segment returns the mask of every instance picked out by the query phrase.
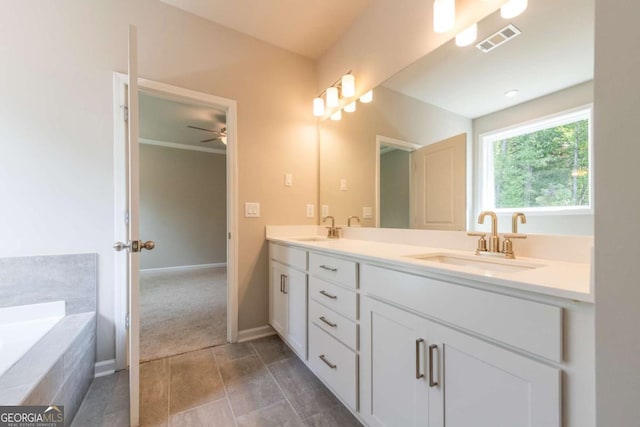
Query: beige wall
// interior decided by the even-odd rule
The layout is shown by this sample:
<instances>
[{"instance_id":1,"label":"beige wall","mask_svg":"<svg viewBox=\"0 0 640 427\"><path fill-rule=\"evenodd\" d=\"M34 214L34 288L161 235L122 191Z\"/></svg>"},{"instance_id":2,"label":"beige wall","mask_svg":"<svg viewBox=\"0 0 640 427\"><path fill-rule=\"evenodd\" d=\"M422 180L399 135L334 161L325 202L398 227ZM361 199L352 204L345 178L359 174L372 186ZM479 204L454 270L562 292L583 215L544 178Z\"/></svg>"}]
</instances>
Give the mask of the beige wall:
<instances>
[{"instance_id":1,"label":"beige wall","mask_svg":"<svg viewBox=\"0 0 640 427\"><path fill-rule=\"evenodd\" d=\"M637 427L640 419L640 334L637 329L640 322L640 236L640 189L637 176L640 142L638 135L638 119L640 115L640 28L637 21L640 16L640 2L596 0L595 79L595 238L595 289L597 426Z\"/></svg>"},{"instance_id":2,"label":"beige wall","mask_svg":"<svg viewBox=\"0 0 640 427\"><path fill-rule=\"evenodd\" d=\"M410 228L410 152L401 150L395 150L390 152L380 155L380 227L385 228Z\"/></svg>"},{"instance_id":3,"label":"beige wall","mask_svg":"<svg viewBox=\"0 0 640 427\"><path fill-rule=\"evenodd\" d=\"M239 328L244 329L266 325L268 318L268 274L264 224L315 224L318 218L306 219L304 204L317 201L317 127L310 111L310 101L316 94L315 64L309 60L175 9L155 0L62 0L0 2L0 15L4 17L0 30L0 54L5 65L0 68L0 77L4 83L0 100L0 201L0 256L90 252L99 253L98 326L98 361L114 358L114 303L113 252L114 230L113 97L112 72L127 70L127 24L136 24L139 32L139 72L142 77L238 100L239 213L245 201L261 201L261 219L239 219ZM283 187L283 173L294 173L294 187Z\"/></svg>"},{"instance_id":4,"label":"beige wall","mask_svg":"<svg viewBox=\"0 0 640 427\"><path fill-rule=\"evenodd\" d=\"M361 216L362 226L375 226L375 218L367 219L362 218L363 207L375 207L375 185L376 135L380 135L422 145L427 145L461 133L471 134L471 120L382 87L374 90L374 101L369 104L358 104L356 113L344 113L341 121L324 120L320 126L320 203L329 206L329 214L335 216L338 224L345 224L349 215ZM348 191L340 191L340 179L347 179Z\"/></svg>"},{"instance_id":5,"label":"beige wall","mask_svg":"<svg viewBox=\"0 0 640 427\"><path fill-rule=\"evenodd\" d=\"M155 241L156 245L153 251L145 252L140 261L142 269L197 265L227 262L226 174L226 155L143 144L140 147L140 234L142 239Z\"/></svg>"},{"instance_id":6,"label":"beige wall","mask_svg":"<svg viewBox=\"0 0 640 427\"><path fill-rule=\"evenodd\" d=\"M474 179L473 194L474 206L471 224L471 229L482 230L489 230L489 224L479 225L475 220L482 209L480 201L481 194L479 185L482 172L480 154L480 135L489 132L527 122L536 119L593 103L594 91L593 80L509 108L473 120L473 149ZM559 234L568 235L593 235L594 213L575 215L527 214L528 218L527 224L521 227L521 231L527 233ZM501 232L511 232L511 219L510 215L499 215L499 226Z\"/></svg>"}]
</instances>

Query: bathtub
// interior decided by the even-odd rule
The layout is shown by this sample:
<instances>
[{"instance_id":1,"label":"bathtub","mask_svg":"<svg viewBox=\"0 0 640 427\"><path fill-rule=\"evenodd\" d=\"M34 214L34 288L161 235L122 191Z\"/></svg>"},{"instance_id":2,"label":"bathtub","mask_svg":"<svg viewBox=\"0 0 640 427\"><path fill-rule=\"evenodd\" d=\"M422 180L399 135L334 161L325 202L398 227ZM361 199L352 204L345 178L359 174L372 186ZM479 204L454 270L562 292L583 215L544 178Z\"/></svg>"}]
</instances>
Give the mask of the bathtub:
<instances>
[{"instance_id":1,"label":"bathtub","mask_svg":"<svg viewBox=\"0 0 640 427\"><path fill-rule=\"evenodd\" d=\"M12 367L31 348L65 316L65 301L56 301L46 303L0 308L0 377Z\"/></svg>"}]
</instances>

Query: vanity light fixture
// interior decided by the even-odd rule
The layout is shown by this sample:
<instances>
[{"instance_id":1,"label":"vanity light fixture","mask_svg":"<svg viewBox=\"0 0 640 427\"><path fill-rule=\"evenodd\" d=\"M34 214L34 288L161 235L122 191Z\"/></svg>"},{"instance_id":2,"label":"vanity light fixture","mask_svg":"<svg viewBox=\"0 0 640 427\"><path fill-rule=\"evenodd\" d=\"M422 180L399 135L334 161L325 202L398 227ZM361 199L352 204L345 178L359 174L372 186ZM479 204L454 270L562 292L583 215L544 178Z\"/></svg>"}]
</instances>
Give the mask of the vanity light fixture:
<instances>
[{"instance_id":1,"label":"vanity light fixture","mask_svg":"<svg viewBox=\"0 0 640 427\"><path fill-rule=\"evenodd\" d=\"M528 0L510 0L501 7L501 14L502 18L506 19L510 19L515 17L519 15L527 9L528 4Z\"/></svg>"},{"instance_id":2,"label":"vanity light fixture","mask_svg":"<svg viewBox=\"0 0 640 427\"><path fill-rule=\"evenodd\" d=\"M323 116L325 112L325 108L324 101L322 97L318 97L313 99L313 114L315 117L319 117Z\"/></svg>"},{"instance_id":3,"label":"vanity light fixture","mask_svg":"<svg viewBox=\"0 0 640 427\"><path fill-rule=\"evenodd\" d=\"M464 47L469 45L473 43L477 39L478 29L477 22L472 25L464 30L456 36L455 41L456 45L460 47Z\"/></svg>"},{"instance_id":4,"label":"vanity light fixture","mask_svg":"<svg viewBox=\"0 0 640 427\"><path fill-rule=\"evenodd\" d=\"M346 112L350 112L348 113L355 112L356 110L356 101L354 101L350 103L346 105L345 104L344 111Z\"/></svg>"},{"instance_id":5,"label":"vanity light fixture","mask_svg":"<svg viewBox=\"0 0 640 427\"><path fill-rule=\"evenodd\" d=\"M353 97L355 94L355 78L353 74L346 74L342 76L341 85L342 97L345 98Z\"/></svg>"},{"instance_id":6,"label":"vanity light fixture","mask_svg":"<svg viewBox=\"0 0 640 427\"><path fill-rule=\"evenodd\" d=\"M503 94L507 97L511 98L516 96L519 92L517 89L513 89L508 91Z\"/></svg>"},{"instance_id":7,"label":"vanity light fixture","mask_svg":"<svg viewBox=\"0 0 640 427\"><path fill-rule=\"evenodd\" d=\"M433 7L433 25L435 33L443 33L452 29L455 23L455 0L434 0Z\"/></svg>"},{"instance_id":8,"label":"vanity light fixture","mask_svg":"<svg viewBox=\"0 0 640 427\"><path fill-rule=\"evenodd\" d=\"M335 108L339 106L339 99L338 88L334 86L327 88L326 93L326 104L327 108Z\"/></svg>"},{"instance_id":9,"label":"vanity light fixture","mask_svg":"<svg viewBox=\"0 0 640 427\"><path fill-rule=\"evenodd\" d=\"M370 90L369 91L363 94L359 99L361 103L368 103L372 102L373 98L373 92L374 91Z\"/></svg>"},{"instance_id":10,"label":"vanity light fixture","mask_svg":"<svg viewBox=\"0 0 640 427\"><path fill-rule=\"evenodd\" d=\"M338 109L337 111L333 113L330 117L330 119L336 121L341 120L342 116L342 110Z\"/></svg>"}]
</instances>

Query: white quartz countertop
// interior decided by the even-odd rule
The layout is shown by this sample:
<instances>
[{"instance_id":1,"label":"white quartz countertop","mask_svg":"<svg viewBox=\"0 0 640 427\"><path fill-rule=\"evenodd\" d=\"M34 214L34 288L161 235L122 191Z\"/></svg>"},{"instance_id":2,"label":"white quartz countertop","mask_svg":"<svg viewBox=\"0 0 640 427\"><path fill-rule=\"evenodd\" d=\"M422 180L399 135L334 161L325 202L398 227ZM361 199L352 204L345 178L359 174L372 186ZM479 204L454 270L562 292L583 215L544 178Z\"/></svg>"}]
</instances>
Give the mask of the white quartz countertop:
<instances>
[{"instance_id":1,"label":"white quartz countertop","mask_svg":"<svg viewBox=\"0 0 640 427\"><path fill-rule=\"evenodd\" d=\"M448 278L505 287L578 301L593 303L594 300L590 284L590 264L519 257L515 260L495 260L504 265L520 265L536 268L526 268L521 271L491 271L466 265L455 265L434 261L416 259L417 256L442 255L457 257L474 261L485 257L475 257L475 252L421 246L386 243L366 240L340 239L325 240L320 236L298 236L294 237L268 237L269 241L300 247L305 249L358 258L416 274L434 275L444 279ZM319 240L308 240L315 238Z\"/></svg>"}]
</instances>

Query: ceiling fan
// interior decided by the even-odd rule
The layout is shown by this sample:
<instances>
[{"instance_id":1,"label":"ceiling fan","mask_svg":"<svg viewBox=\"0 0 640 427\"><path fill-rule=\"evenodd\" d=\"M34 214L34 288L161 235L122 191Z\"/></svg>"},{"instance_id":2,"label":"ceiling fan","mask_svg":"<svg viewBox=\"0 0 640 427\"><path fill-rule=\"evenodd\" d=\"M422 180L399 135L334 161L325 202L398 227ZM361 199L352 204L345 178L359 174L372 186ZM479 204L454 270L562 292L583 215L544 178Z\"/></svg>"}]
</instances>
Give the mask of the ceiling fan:
<instances>
[{"instance_id":1,"label":"ceiling fan","mask_svg":"<svg viewBox=\"0 0 640 427\"><path fill-rule=\"evenodd\" d=\"M203 143L219 141L226 145L227 141L227 127L222 127L219 131L215 130L198 127L197 126L187 125L188 128L205 131L210 132L216 134L215 137L199 141Z\"/></svg>"}]
</instances>

